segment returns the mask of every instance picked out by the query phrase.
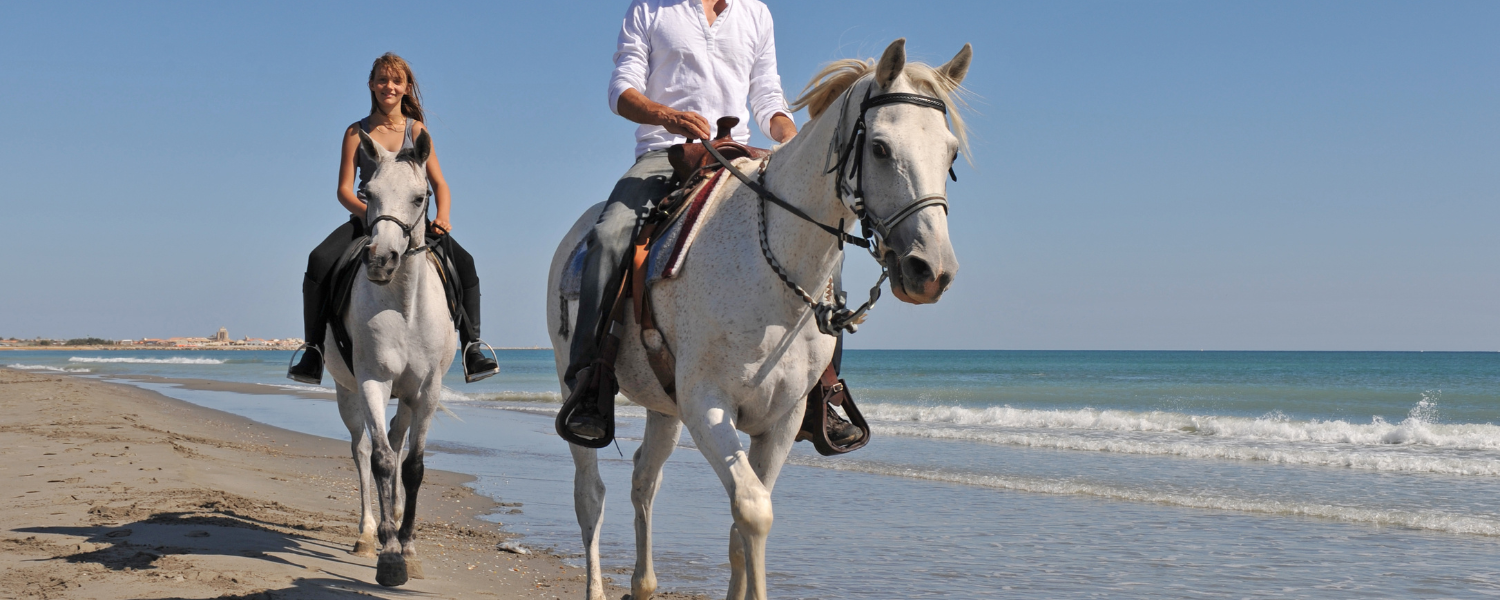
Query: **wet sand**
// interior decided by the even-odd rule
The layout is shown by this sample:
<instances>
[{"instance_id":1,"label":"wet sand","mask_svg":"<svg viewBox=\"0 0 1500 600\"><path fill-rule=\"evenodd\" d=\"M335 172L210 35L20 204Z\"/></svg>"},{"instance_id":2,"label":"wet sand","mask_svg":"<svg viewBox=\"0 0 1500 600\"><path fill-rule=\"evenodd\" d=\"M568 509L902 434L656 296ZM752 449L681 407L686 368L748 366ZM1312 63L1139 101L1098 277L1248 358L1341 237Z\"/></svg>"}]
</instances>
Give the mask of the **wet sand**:
<instances>
[{"instance_id":1,"label":"wet sand","mask_svg":"<svg viewBox=\"0 0 1500 600\"><path fill-rule=\"evenodd\" d=\"M367 597L392 598L576 598L582 596L582 571L549 554L516 555L496 548L510 538L498 524L477 518L502 506L466 488L469 476L429 469L420 495L418 539L426 577L397 589L374 585L374 559L347 554L357 537L358 491L347 442L291 432L133 387L68 376L0 369L0 482L0 598L203 598L310 599ZM629 590L611 588L608 595L616 599Z\"/></svg>"}]
</instances>

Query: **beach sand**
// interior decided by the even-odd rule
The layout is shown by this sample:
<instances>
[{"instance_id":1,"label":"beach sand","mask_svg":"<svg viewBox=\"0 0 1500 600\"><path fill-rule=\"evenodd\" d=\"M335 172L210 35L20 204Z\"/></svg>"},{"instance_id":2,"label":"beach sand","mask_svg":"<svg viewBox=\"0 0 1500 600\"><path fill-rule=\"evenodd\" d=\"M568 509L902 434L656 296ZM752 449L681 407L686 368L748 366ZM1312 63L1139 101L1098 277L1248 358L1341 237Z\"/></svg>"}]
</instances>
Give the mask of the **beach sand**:
<instances>
[{"instance_id":1,"label":"beach sand","mask_svg":"<svg viewBox=\"0 0 1500 600\"><path fill-rule=\"evenodd\" d=\"M284 430L133 387L68 376L0 369L0 482L0 598L205 598L308 599L370 597L389 598L581 598L583 572L548 554L519 555L495 549L509 537L498 524L476 518L480 515L515 509L476 495L465 484L469 476L428 469L419 500L418 542L426 577L395 589L374 584L374 559L348 555L356 537L358 493L348 443ZM611 587L607 595L616 599L629 590Z\"/></svg>"}]
</instances>

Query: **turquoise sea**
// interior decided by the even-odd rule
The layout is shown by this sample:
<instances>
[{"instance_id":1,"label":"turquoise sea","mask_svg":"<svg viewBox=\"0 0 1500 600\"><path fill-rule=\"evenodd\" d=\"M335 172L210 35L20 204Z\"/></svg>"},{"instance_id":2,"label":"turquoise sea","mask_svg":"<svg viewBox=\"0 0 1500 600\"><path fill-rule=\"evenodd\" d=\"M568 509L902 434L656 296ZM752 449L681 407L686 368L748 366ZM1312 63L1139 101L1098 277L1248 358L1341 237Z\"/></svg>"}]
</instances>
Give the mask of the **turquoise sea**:
<instances>
[{"instance_id":1,"label":"turquoise sea","mask_svg":"<svg viewBox=\"0 0 1500 600\"><path fill-rule=\"evenodd\" d=\"M774 491L776 519L768 551L772 596L791 598L1084 598L1492 598L1500 596L1500 353L869 351L850 351L844 373L876 433L870 446L844 457L822 458L800 443ZM457 417L442 415L432 433L433 467L476 474L478 491L523 507L490 517L525 536L524 544L576 556L581 547L571 505L571 464L565 444L552 434L551 417L559 401L550 351L501 351L502 375L471 386L450 372L445 402ZM133 375L234 381L265 386L264 395L196 391L164 382L131 382L166 394L303 432L347 439L327 390L285 381L286 351L21 351L0 353L0 365L116 380ZM721 595L727 578L728 503L716 478L686 436L670 463L656 510L657 569L664 588ZM623 406L619 447L599 451L609 492L603 547L606 572L626 586L633 557L628 459L638 441L643 410Z\"/></svg>"}]
</instances>

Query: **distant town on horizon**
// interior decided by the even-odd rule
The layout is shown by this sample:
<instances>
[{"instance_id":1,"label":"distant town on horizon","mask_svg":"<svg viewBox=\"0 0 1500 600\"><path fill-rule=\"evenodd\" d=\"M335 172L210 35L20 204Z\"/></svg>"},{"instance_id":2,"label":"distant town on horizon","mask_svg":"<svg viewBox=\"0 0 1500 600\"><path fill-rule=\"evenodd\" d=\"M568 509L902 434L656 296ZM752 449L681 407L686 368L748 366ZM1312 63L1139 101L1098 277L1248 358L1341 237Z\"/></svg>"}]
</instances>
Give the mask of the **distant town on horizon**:
<instances>
[{"instance_id":1,"label":"distant town on horizon","mask_svg":"<svg viewBox=\"0 0 1500 600\"><path fill-rule=\"evenodd\" d=\"M0 348L11 347L96 346L160 348L221 348L294 349L303 345L304 340L297 338L277 338L269 339L246 337L236 340L230 338L226 328L222 327L209 337L185 337L151 338L113 340L93 337L78 338L63 340L43 338L23 339L9 338L0 340Z\"/></svg>"}]
</instances>

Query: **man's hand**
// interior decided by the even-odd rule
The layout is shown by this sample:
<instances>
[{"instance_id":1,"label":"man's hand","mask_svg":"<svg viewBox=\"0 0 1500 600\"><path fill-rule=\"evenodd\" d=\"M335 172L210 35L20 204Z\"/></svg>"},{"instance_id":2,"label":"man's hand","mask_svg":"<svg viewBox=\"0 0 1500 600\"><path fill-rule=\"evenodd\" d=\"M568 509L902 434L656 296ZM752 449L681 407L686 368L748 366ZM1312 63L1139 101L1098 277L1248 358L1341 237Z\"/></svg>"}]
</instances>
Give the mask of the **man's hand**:
<instances>
[{"instance_id":1,"label":"man's hand","mask_svg":"<svg viewBox=\"0 0 1500 600\"><path fill-rule=\"evenodd\" d=\"M770 125L770 134L773 139L779 143L785 143L789 141L798 134L798 130L792 120L785 113L778 113L771 118Z\"/></svg>"},{"instance_id":2,"label":"man's hand","mask_svg":"<svg viewBox=\"0 0 1500 600\"><path fill-rule=\"evenodd\" d=\"M692 111L677 111L663 106L657 124L663 126L668 132L692 139L709 139L712 134L709 122L702 116Z\"/></svg>"},{"instance_id":3,"label":"man's hand","mask_svg":"<svg viewBox=\"0 0 1500 600\"><path fill-rule=\"evenodd\" d=\"M709 122L702 116L693 112L675 110L647 98L636 89L627 89L617 100L617 112L627 119L637 123L662 126L673 134L695 139L709 139L712 134Z\"/></svg>"}]
</instances>

